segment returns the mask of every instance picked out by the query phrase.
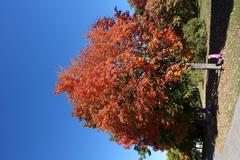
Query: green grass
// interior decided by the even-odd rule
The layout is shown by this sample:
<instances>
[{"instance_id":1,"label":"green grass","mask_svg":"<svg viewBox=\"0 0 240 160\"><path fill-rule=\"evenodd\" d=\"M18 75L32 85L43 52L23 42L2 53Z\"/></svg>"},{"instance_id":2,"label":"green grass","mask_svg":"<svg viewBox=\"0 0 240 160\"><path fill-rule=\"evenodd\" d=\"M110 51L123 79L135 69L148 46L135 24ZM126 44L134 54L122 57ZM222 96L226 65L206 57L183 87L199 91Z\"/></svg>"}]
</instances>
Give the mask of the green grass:
<instances>
[{"instance_id":1,"label":"green grass","mask_svg":"<svg viewBox=\"0 0 240 160\"><path fill-rule=\"evenodd\" d=\"M218 129L218 136L216 140L216 146L218 149L222 149L229 129L231 125L231 121L234 114L235 107L237 99L240 93L240 0L234 0L234 4L231 16L230 17L226 38L225 48L223 50L224 54L223 56L224 60L224 64L223 66L224 70L220 76L220 81L218 89L219 95L218 93L219 110L217 119L219 120L217 125ZM199 17L205 21L208 35L208 41L207 43L208 51L207 55L209 55L210 34L211 16L211 0L199 0L199 10L200 12ZM205 105L206 79L207 76L205 71L196 71L191 73L192 82L197 83L201 96L202 104Z\"/></svg>"},{"instance_id":2,"label":"green grass","mask_svg":"<svg viewBox=\"0 0 240 160\"><path fill-rule=\"evenodd\" d=\"M225 62L224 68L225 70L222 76L222 81L221 86L222 90L222 94L226 95L228 99L227 101L231 103L231 99L234 104L235 104L238 96L240 92L240 15L240 2L239 0L235 0L233 12L232 12L230 21L229 26L227 37L226 45L224 50L225 52L224 58ZM224 105L226 105L233 110L234 110L234 106L230 106L226 104ZM233 117L228 117L231 118Z\"/></svg>"},{"instance_id":3,"label":"green grass","mask_svg":"<svg viewBox=\"0 0 240 160\"><path fill-rule=\"evenodd\" d=\"M216 145L218 149L223 149L225 139L231 124L231 121L234 114L235 106L238 97L240 93L240 0L234 0L234 5L230 19L227 34L226 42L224 50L224 64L223 66L224 70L221 75L220 80L219 89L218 87L219 95L219 102L218 127L218 136L216 140ZM200 13L199 17L205 21L208 35L208 41L207 45L208 47L208 51L207 56L209 53L209 46L211 18L211 0L199 0L199 7ZM201 95L202 103L205 104L205 100L206 72L200 73L192 73L192 77L194 77L193 81L197 80L203 75L203 80L199 81L199 90Z\"/></svg>"},{"instance_id":4,"label":"green grass","mask_svg":"<svg viewBox=\"0 0 240 160\"><path fill-rule=\"evenodd\" d=\"M210 30L210 21L211 5L211 1L209 0L200 0L198 1L199 5L199 18L204 20L206 25L207 34L208 38L207 43L207 48L210 48L208 47L209 42ZM202 104L205 105L205 89L206 71L202 71L196 70L191 72L191 79L198 87L200 94ZM208 52L208 50L206 51ZM208 53L206 54L208 55ZM196 83L197 81L197 85Z\"/></svg>"},{"instance_id":5,"label":"green grass","mask_svg":"<svg viewBox=\"0 0 240 160\"><path fill-rule=\"evenodd\" d=\"M206 27L209 34L210 31L210 21L211 5L211 1L209 0L199 0L199 9L200 13L199 17L205 21L206 25Z\"/></svg>"},{"instance_id":6,"label":"green grass","mask_svg":"<svg viewBox=\"0 0 240 160\"><path fill-rule=\"evenodd\" d=\"M211 4L210 0L199 0L199 4L200 8L199 7L200 13L199 17L204 20L205 20L205 21L209 27L210 23Z\"/></svg>"},{"instance_id":7,"label":"green grass","mask_svg":"<svg viewBox=\"0 0 240 160\"><path fill-rule=\"evenodd\" d=\"M233 10L230 19L228 29L226 42L224 50L224 71L221 76L220 84L218 89L219 91L219 111L220 113L218 117L218 132L219 134L217 140L217 147L221 149L223 147L226 136L231 124L231 122L234 112L237 99L240 93L240 15L240 2L239 0L235 0Z\"/></svg>"}]
</instances>

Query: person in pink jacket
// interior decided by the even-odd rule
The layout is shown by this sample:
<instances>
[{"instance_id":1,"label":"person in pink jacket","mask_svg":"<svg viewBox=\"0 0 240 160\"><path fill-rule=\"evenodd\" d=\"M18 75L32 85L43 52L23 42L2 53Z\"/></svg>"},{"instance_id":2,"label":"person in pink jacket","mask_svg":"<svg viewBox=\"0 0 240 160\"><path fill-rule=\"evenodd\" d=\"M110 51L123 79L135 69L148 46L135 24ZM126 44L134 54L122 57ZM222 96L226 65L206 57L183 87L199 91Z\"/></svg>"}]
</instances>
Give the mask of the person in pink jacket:
<instances>
[{"instance_id":1,"label":"person in pink jacket","mask_svg":"<svg viewBox=\"0 0 240 160\"><path fill-rule=\"evenodd\" d=\"M216 65L222 65L223 63L222 53L221 52L217 52L217 53L212 54L208 56L208 60L215 60L216 61Z\"/></svg>"},{"instance_id":2,"label":"person in pink jacket","mask_svg":"<svg viewBox=\"0 0 240 160\"><path fill-rule=\"evenodd\" d=\"M215 53L208 56L208 59L214 59L218 60L222 59L222 55L219 51L218 53Z\"/></svg>"}]
</instances>

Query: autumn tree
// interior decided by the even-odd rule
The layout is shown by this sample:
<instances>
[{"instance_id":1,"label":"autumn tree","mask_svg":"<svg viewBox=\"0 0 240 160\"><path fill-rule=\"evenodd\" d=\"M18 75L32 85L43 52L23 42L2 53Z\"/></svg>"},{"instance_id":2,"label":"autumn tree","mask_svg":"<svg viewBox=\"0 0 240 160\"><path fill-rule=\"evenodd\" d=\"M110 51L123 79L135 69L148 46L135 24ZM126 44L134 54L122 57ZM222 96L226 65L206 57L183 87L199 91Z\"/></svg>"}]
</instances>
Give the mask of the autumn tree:
<instances>
[{"instance_id":1,"label":"autumn tree","mask_svg":"<svg viewBox=\"0 0 240 160\"><path fill-rule=\"evenodd\" d=\"M174 25L179 26L183 24L187 23L188 20L197 16L198 12L198 1L196 0L128 0L130 5L135 9L136 13L141 14L145 13L143 12L148 12L151 16L156 17L163 18Z\"/></svg>"},{"instance_id":2,"label":"autumn tree","mask_svg":"<svg viewBox=\"0 0 240 160\"><path fill-rule=\"evenodd\" d=\"M187 135L192 118L191 109L193 106L191 103L194 98L189 79L187 74L188 69L184 64L192 57L192 53L183 47L181 40L178 38L170 25L163 26L164 20L152 17L146 14L140 17L135 15L132 16L127 12L116 11L114 18L103 18L99 20L92 27L87 36L90 42L86 49L81 52L79 57L73 59L71 66L63 70L59 77L56 88L56 94L67 93L68 99L73 103L73 115L85 123L84 127L96 128L110 134L116 142L129 149L132 145L145 146L151 146L156 150L161 150L168 149L182 143Z\"/></svg>"}]
</instances>

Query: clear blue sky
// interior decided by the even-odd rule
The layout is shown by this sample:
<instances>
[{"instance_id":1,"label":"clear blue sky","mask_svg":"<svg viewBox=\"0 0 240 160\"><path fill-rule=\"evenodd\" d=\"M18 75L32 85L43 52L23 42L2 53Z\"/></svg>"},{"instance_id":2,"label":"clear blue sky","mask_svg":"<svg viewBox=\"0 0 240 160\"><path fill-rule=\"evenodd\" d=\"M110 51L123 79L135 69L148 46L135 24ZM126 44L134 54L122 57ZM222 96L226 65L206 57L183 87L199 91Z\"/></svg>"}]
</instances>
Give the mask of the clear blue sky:
<instances>
[{"instance_id":1,"label":"clear blue sky","mask_svg":"<svg viewBox=\"0 0 240 160\"><path fill-rule=\"evenodd\" d=\"M102 160L137 160L137 154L132 150L126 150L114 143L109 141L108 135L92 129L82 128L79 122L71 116L72 109L64 95L58 96L54 96L54 89L59 66L65 66L69 65L71 59L78 54L83 49L86 44L84 36L88 29L99 17L112 15L115 6L124 10L129 8L126 0L105 0L103 1L93 0L2 0L0 2L0 100L0 159L3 160ZM148 160L164 160L164 154L156 153Z\"/></svg>"}]
</instances>

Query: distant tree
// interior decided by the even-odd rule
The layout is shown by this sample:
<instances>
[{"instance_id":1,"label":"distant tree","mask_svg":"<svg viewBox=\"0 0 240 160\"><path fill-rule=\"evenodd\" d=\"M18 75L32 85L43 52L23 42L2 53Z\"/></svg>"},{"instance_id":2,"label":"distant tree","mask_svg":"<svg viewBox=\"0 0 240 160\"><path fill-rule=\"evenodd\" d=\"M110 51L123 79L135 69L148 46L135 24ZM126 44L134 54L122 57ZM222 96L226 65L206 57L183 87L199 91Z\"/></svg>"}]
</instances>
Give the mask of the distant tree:
<instances>
[{"instance_id":1,"label":"distant tree","mask_svg":"<svg viewBox=\"0 0 240 160\"><path fill-rule=\"evenodd\" d=\"M161 150L168 149L176 145L181 143L188 133L189 126L192 120L191 103L194 99L191 88L191 83L187 75L188 68L184 65L192 56L192 52L185 49L170 25L166 25L162 27L164 20L150 17L146 13L142 16L131 15L127 12L116 11L115 18L103 18L97 21L86 36L90 42L86 49L81 52L80 57L73 60L71 66L65 69L59 76L56 88L56 93L59 94L63 92L67 93L69 99L73 104L74 109L73 115L83 122L85 127L95 128L109 133L116 142L127 148L133 145L142 146L152 146L154 150Z\"/></svg>"},{"instance_id":2,"label":"distant tree","mask_svg":"<svg viewBox=\"0 0 240 160\"><path fill-rule=\"evenodd\" d=\"M136 13L141 14L147 12L153 17L163 18L174 25L179 26L183 24L187 23L188 20L197 16L198 12L198 1L196 0L128 0L131 6L135 9Z\"/></svg>"}]
</instances>

